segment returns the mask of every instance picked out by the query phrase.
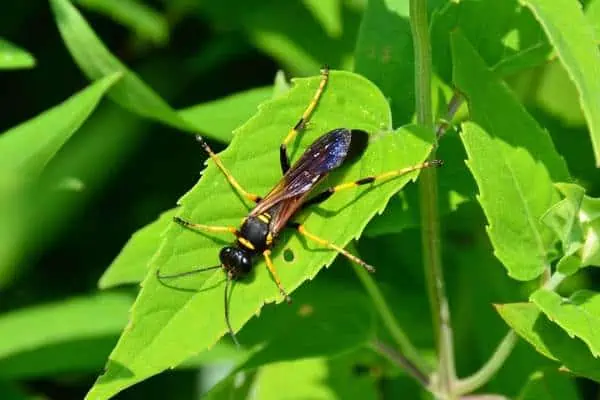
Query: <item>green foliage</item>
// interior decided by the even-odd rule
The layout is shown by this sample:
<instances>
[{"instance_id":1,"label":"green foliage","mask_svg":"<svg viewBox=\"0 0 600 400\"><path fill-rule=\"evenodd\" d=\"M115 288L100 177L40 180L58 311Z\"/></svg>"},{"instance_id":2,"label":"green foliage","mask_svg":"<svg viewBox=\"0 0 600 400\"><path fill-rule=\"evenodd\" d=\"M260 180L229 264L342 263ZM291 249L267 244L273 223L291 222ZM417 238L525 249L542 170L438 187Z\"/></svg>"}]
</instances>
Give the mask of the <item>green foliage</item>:
<instances>
[{"instance_id":1,"label":"green foliage","mask_svg":"<svg viewBox=\"0 0 600 400\"><path fill-rule=\"evenodd\" d=\"M141 229L134 234L105 272L100 279L98 285L100 288L104 289L123 284L140 282L147 273L149 264L152 257L156 252L156 243L160 241L167 228L172 222L177 210L174 209L163 212L157 220Z\"/></svg>"},{"instance_id":2,"label":"green foliage","mask_svg":"<svg viewBox=\"0 0 600 400\"><path fill-rule=\"evenodd\" d=\"M575 400L580 398L575 385L566 373L549 370L533 373L527 384L519 395L518 400L549 400L556 399Z\"/></svg>"},{"instance_id":3,"label":"green foliage","mask_svg":"<svg viewBox=\"0 0 600 400\"><path fill-rule=\"evenodd\" d=\"M30 68L35 66L35 58L26 51L16 46L3 38L0 38L0 70L9 69Z\"/></svg>"},{"instance_id":4,"label":"green foliage","mask_svg":"<svg viewBox=\"0 0 600 400\"><path fill-rule=\"evenodd\" d=\"M600 306L600 295L591 291L583 290L575 292L572 296L566 299L555 293L544 289L540 289L532 294L531 299L549 319L563 328L570 336L579 338L586 343L595 357L599 356L600 343L596 335L596 328L600 320L600 313L597 311Z\"/></svg>"},{"instance_id":5,"label":"green foliage","mask_svg":"<svg viewBox=\"0 0 600 400\"><path fill-rule=\"evenodd\" d=\"M121 339L112 356L108 370L90 393L89 398L103 398L139 380L179 363L199 350L213 345L226 331L222 305L224 277L220 270L194 279L197 290L177 293L157 280L154 273L150 273L142 284L143 288L133 310L133 325ZM412 127L391 131L390 112L384 98L370 82L349 73L332 72L326 93L311 121L310 128L300 140L300 147L304 148L323 132L345 125L364 130L372 134L367 151L343 176L344 180L351 180L375 173L422 162L430 149L432 137L422 130ZM318 83L318 78L299 80L289 93L261 106L258 114L236 131L232 143L220 156L225 165L230 165L231 172L250 192L265 193L279 180L278 146L289 128L293 125L310 99ZM367 222L396 191L408 181L409 176L374 188L366 188L343 192L322 206L322 213L311 213L304 223L311 232L342 246L359 235ZM211 225L236 225L248 209L213 164L209 165L199 183L181 199L178 215L185 219ZM218 263L217 254L223 242L210 235L203 235L172 224L154 261L152 271L171 274ZM330 251L320 251L305 240L295 236L283 239L273 258L286 291L291 292L302 282L313 277L323 265L331 263L336 254ZM258 263L251 285L238 284L232 294L230 304L232 325L236 331L267 302L279 299L279 293L264 265ZM284 260L283 249L292 251L295 259L291 262ZM223 205L220 210L210 209L209 205L216 203ZM161 318L146 318L149 313ZM300 154L299 149L294 149L291 154ZM253 171L264 171L258 177ZM358 195L361 201L353 201Z\"/></svg>"},{"instance_id":6,"label":"green foliage","mask_svg":"<svg viewBox=\"0 0 600 400\"><path fill-rule=\"evenodd\" d=\"M100 80L83 91L43 114L5 132L0 139L0 148L2 152L0 167L3 173L17 174L24 179L33 179L41 173L46 165L56 153L77 130L95 108L102 97L120 78L120 74L116 73Z\"/></svg>"},{"instance_id":7,"label":"green foliage","mask_svg":"<svg viewBox=\"0 0 600 400\"><path fill-rule=\"evenodd\" d=\"M586 20L579 3L566 0L523 0L524 4L531 8L536 17L544 28L561 61L577 88L580 96L580 103L589 126L597 166L600 166L600 99L597 95L600 91L600 82L597 78L597 67L600 63L600 51L597 45L597 41L592 28Z\"/></svg>"},{"instance_id":8,"label":"green foliage","mask_svg":"<svg viewBox=\"0 0 600 400\"><path fill-rule=\"evenodd\" d=\"M180 111L180 116L191 123L202 132L210 132L210 137L229 143L232 139L233 130L242 124L253 115L259 104L273 97L273 87L266 87L253 89L211 102L199 104L195 106L189 107Z\"/></svg>"},{"instance_id":9,"label":"green foliage","mask_svg":"<svg viewBox=\"0 0 600 400\"><path fill-rule=\"evenodd\" d=\"M192 130L193 128L180 118L172 108L134 73L128 70L103 44L77 10L68 0L50 0L60 32L74 59L90 79L95 79L118 72L123 74L121 81L109 94L115 101L124 107L142 116L155 119L174 126L184 130Z\"/></svg>"},{"instance_id":10,"label":"green foliage","mask_svg":"<svg viewBox=\"0 0 600 400\"><path fill-rule=\"evenodd\" d=\"M596 381L600 381L600 361L591 355L585 344L578 339L572 338L564 331L555 325L542 314L535 304L529 303L514 303L497 306L498 311L502 317L518 334L532 345L539 352L545 356L560 363L562 367L575 374L587 377Z\"/></svg>"},{"instance_id":11,"label":"green foliage","mask_svg":"<svg viewBox=\"0 0 600 400\"><path fill-rule=\"evenodd\" d=\"M429 0L246 0L145 2L140 0L52 0L40 3L6 2L0 6L1 143L0 147L0 399L61 398L109 399L125 389L127 399L155 398L260 399L302 398L331 399L420 398L585 399L600 383L600 311L597 269L600 263L600 183L595 165L600 161L600 51L600 0ZM309 231L353 253L378 268L370 275L343 257L287 229L273 248L273 262L293 303L287 306L260 256L249 277L232 285L229 307L231 322L242 347L236 347L227 333L224 312L225 275L222 268L158 281L156 273L171 274L218 265L220 248L236 240L232 235L195 232L172 222L175 215L200 224L237 226L254 205L236 192L191 135L203 135L244 189L265 196L281 178L279 147L314 95L321 65L331 66L330 80L305 130L288 147L294 161L317 138L334 128L358 128L370 133L366 152L329 175L313 194L326 187L413 165L433 156L445 163L435 174L411 175L343 191L292 217ZM417 115L434 114L436 133L414 123Z\"/></svg>"},{"instance_id":12,"label":"green foliage","mask_svg":"<svg viewBox=\"0 0 600 400\"><path fill-rule=\"evenodd\" d=\"M145 4L136 0L78 0L77 3L86 8L105 14L115 21L120 23L130 28L141 39L147 40L159 45L164 45L168 40L169 31L166 17Z\"/></svg>"},{"instance_id":13,"label":"green foliage","mask_svg":"<svg viewBox=\"0 0 600 400\"><path fill-rule=\"evenodd\" d=\"M548 254L553 245L553 239L548 228L541 223L540 219L547 209L558 200L552 184L552 179L565 179L568 175L564 162L553 146L549 137L506 88L485 67L465 38L456 32L452 38L454 58L461 61L455 65L454 78L457 85L467 98L470 105L470 116L475 123L465 123L461 137L469 157L468 165L479 186L479 201L483 208L489 223L488 231L497 257L502 261L512 277L523 280L530 280L540 275L548 263ZM506 207L506 203L518 205L519 212L514 212Z\"/></svg>"},{"instance_id":14,"label":"green foliage","mask_svg":"<svg viewBox=\"0 0 600 400\"><path fill-rule=\"evenodd\" d=\"M98 295L71 299L23 309L7 313L0 318L2 344L0 348L0 375L3 379L34 377L86 369L90 371L96 370L101 364L104 353L112 344L127 320L127 311L131 303L131 296L117 293L105 293Z\"/></svg>"}]
</instances>

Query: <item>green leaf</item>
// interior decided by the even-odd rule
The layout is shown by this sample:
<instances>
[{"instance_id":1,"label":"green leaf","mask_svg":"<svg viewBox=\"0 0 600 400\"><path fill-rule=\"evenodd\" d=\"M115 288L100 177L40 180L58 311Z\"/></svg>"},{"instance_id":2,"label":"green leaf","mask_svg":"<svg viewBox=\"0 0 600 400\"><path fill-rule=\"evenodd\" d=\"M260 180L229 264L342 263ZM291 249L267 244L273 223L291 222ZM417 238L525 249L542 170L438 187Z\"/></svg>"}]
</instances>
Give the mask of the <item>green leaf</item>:
<instances>
[{"instance_id":1,"label":"green leaf","mask_svg":"<svg viewBox=\"0 0 600 400\"><path fill-rule=\"evenodd\" d=\"M256 112L258 105L272 97L274 92L273 87L262 87L234 94L225 98L193 106L179 111L179 115L185 120L203 132L210 132L210 137L225 142L230 142L235 128L241 125Z\"/></svg>"},{"instance_id":2,"label":"green leaf","mask_svg":"<svg viewBox=\"0 0 600 400\"><path fill-rule=\"evenodd\" d=\"M560 326L572 337L578 337L586 343L595 357L600 356L600 339L597 335L597 329L600 324L600 294L586 290L580 290L576 292L569 298L565 299L556 293L545 289L539 289L531 295L531 299L542 311L549 319Z\"/></svg>"},{"instance_id":3,"label":"green leaf","mask_svg":"<svg viewBox=\"0 0 600 400\"><path fill-rule=\"evenodd\" d=\"M583 226L585 241L581 251L582 266L600 266L600 199L584 196L580 213L580 218Z\"/></svg>"},{"instance_id":4,"label":"green leaf","mask_svg":"<svg viewBox=\"0 0 600 400\"><path fill-rule=\"evenodd\" d=\"M580 399L576 385L573 379L566 374L557 371L549 370L535 372L531 375L526 385L518 396L517 400L576 400Z\"/></svg>"},{"instance_id":5,"label":"green leaf","mask_svg":"<svg viewBox=\"0 0 600 400\"><path fill-rule=\"evenodd\" d=\"M548 265L547 254L552 248L553 238L549 229L540 223L540 218L546 210L557 198L546 170L543 165L535 162L529 153L520 148L515 148L497 139L474 123L466 123L463 127L462 138L469 157L467 164L477 182L480 193L478 199L485 213L489 224L487 230L494 249L494 253L503 264L512 278L522 280L531 280L540 275Z\"/></svg>"},{"instance_id":6,"label":"green leaf","mask_svg":"<svg viewBox=\"0 0 600 400\"><path fill-rule=\"evenodd\" d=\"M4 39L0 38L0 70L6 69L10 69L31 68L35 66L36 62L35 58L29 53Z\"/></svg>"},{"instance_id":7,"label":"green leaf","mask_svg":"<svg viewBox=\"0 0 600 400\"><path fill-rule=\"evenodd\" d=\"M251 387L256 399L298 399L302 398L319 399L344 399L348 398L373 399L378 398L377 377L372 373L356 374L356 366L368 368L373 364L372 353L365 354L365 350L360 349L332 357L315 357L279 362L266 365L259 369L247 370L240 372L236 369L207 393L205 399L246 398L247 388ZM380 372L381 366L375 365L372 372ZM236 390L236 381L240 389Z\"/></svg>"},{"instance_id":8,"label":"green leaf","mask_svg":"<svg viewBox=\"0 0 600 400\"><path fill-rule=\"evenodd\" d=\"M123 329L127 321L127 313L131 303L131 296L115 293L106 293L100 295L70 299L60 302L16 310L0 316L0 359L6 359L23 352L27 352L58 344L72 341L102 337L108 335L114 335Z\"/></svg>"},{"instance_id":9,"label":"green leaf","mask_svg":"<svg viewBox=\"0 0 600 400\"><path fill-rule=\"evenodd\" d=\"M177 209L172 209L162 213L158 219L152 223L137 231L125 245L117 257L111 264L101 277L98 284L101 289L104 289L124 284L140 282L146 274L149 268L150 261L157 251L157 246L167 228L172 222Z\"/></svg>"},{"instance_id":10,"label":"green leaf","mask_svg":"<svg viewBox=\"0 0 600 400\"><path fill-rule=\"evenodd\" d=\"M465 124L461 137L468 156L468 165L478 185L480 194L478 198L489 222L488 231L496 256L502 261L511 277L521 280L531 280L538 276L548 264L547 254L553 247L554 238L549 229L539 220L549 207L559 199L552 185L553 180L564 180L569 177L564 161L556 151L548 135L518 102L510 91L488 70L461 33L454 33L452 38L455 67L454 75L455 83L468 99L470 115L473 121Z\"/></svg>"},{"instance_id":11,"label":"green leaf","mask_svg":"<svg viewBox=\"0 0 600 400\"><path fill-rule=\"evenodd\" d=\"M431 20L432 53L435 70L445 82L450 82L453 65L451 54L450 38L452 33L458 31L465 35L488 65L492 66L497 73L504 75L514 74L525 69L544 64L548 61L551 52L551 48L540 26L527 8L518 5L517 0L491 1L466 0L458 2L447 2L445 7L433 13Z\"/></svg>"},{"instance_id":12,"label":"green leaf","mask_svg":"<svg viewBox=\"0 0 600 400\"><path fill-rule=\"evenodd\" d=\"M212 345L226 333L223 305L224 276L222 270L205 274L183 283L194 291L175 290L164 285L156 279L154 271L159 267L163 274L170 274L200 266L217 265L219 249L232 238L196 233L173 224L167 232L158 257L154 259L152 272L148 274L133 311L130 328L125 331L109 360L106 374L101 377L88 395L88 399L104 399L133 384L181 362L193 354ZM332 71L326 91L306 132L296 141L300 146L292 151L294 160L306 146L327 131L340 127L359 128L371 133L371 140L362 158L351 166L333 174L328 183L340 182L342 173L345 181L422 162L428 155L433 141L432 132L412 127L391 131L390 111L386 100L372 83L354 74ZM252 192L264 194L281 178L279 162L279 146L289 129L296 124L318 84L318 78L300 79L289 92L273 101L263 104L256 115L235 132L231 145L220 156L240 183ZM363 187L338 193L307 216L305 223L308 230L342 247L358 236L371 217L383 208L392 195L406 183L414 174L374 187ZM249 209L211 162L197 185L181 199L180 217L196 222L217 225L237 225ZM322 266L330 264L336 256L335 252L327 251L291 233L282 237L274 250L273 260L285 288L292 293L303 281L313 278ZM230 300L231 322L236 331L262 308L265 302L281 301L279 291L261 260L249 281L234 286ZM286 249L293 255L293 261L286 261L283 256Z\"/></svg>"},{"instance_id":13,"label":"green leaf","mask_svg":"<svg viewBox=\"0 0 600 400\"><path fill-rule=\"evenodd\" d=\"M249 373L246 372L234 374L230 374L218 383L207 393L202 396L203 400L241 399L249 399L252 388L256 378L257 372L254 371Z\"/></svg>"},{"instance_id":14,"label":"green leaf","mask_svg":"<svg viewBox=\"0 0 600 400\"><path fill-rule=\"evenodd\" d=\"M342 5L340 0L301 0L307 8L321 24L330 37L339 37L342 33L342 20L341 11Z\"/></svg>"},{"instance_id":15,"label":"green leaf","mask_svg":"<svg viewBox=\"0 0 600 400\"><path fill-rule=\"evenodd\" d=\"M162 98L124 65L107 49L75 7L67 0L51 0L51 4L59 30L71 54L78 65L88 78L94 80L118 72L123 74L121 81L109 92L109 96L116 102L127 109L137 114L178 128L187 131L195 131L193 127L179 116Z\"/></svg>"},{"instance_id":16,"label":"green leaf","mask_svg":"<svg viewBox=\"0 0 600 400\"><path fill-rule=\"evenodd\" d=\"M50 343L39 348L20 352L0 360L0 378L8 380L21 380L54 377L58 377L64 374L87 374L92 375L101 370L107 357L117 341L119 328L116 328L111 334L103 335L97 337L69 340L64 342ZM126 315L125 310L122 315Z\"/></svg>"},{"instance_id":17,"label":"green leaf","mask_svg":"<svg viewBox=\"0 0 600 400\"><path fill-rule=\"evenodd\" d=\"M535 77L537 83L535 89L525 92L526 97L529 94L533 97L527 101L533 103L544 111L560 121L562 126L555 128L550 125L545 126L550 131L554 130L565 136L573 136L564 131L565 126L574 127L585 127L586 123L585 117L579 103L579 94L570 76L561 63L556 60L553 60L543 67L537 70L531 71L531 77ZM589 151L589 145L587 145L584 151ZM591 152L588 157L592 160L593 156ZM561 148L561 152L567 150L556 144ZM587 138L583 136L583 140L587 143ZM584 165L587 165L587 158Z\"/></svg>"},{"instance_id":18,"label":"green leaf","mask_svg":"<svg viewBox=\"0 0 600 400\"><path fill-rule=\"evenodd\" d=\"M545 30L558 55L578 90L580 95L580 103L588 124L597 166L600 166L600 96L600 81L597 76L600 68L600 51L595 41L593 29L586 20L579 2L571 0L519 0L525 5L530 8Z\"/></svg>"},{"instance_id":19,"label":"green leaf","mask_svg":"<svg viewBox=\"0 0 600 400\"><path fill-rule=\"evenodd\" d=\"M585 344L578 339L570 338L567 333L549 321L533 303L513 303L513 304L496 305L497 310L505 321L523 338L532 345L541 354L553 360L560 362L565 368L578 375L600 382L600 361L592 356Z\"/></svg>"},{"instance_id":20,"label":"green leaf","mask_svg":"<svg viewBox=\"0 0 600 400\"><path fill-rule=\"evenodd\" d=\"M137 0L76 0L80 5L91 10L107 15L115 21L131 29L140 37L157 44L163 44L167 42L169 35L169 29L167 21L165 17L147 5Z\"/></svg>"},{"instance_id":21,"label":"green leaf","mask_svg":"<svg viewBox=\"0 0 600 400\"><path fill-rule=\"evenodd\" d=\"M356 36L362 13L359 7L352 7L346 2L340 2L342 7L343 27L342 36L332 38L322 24L322 20L315 17L315 8L308 8L303 1L251 0L241 2L237 0L222 0L218 1L203 2L200 6L202 17L207 19L220 28L227 28L233 30L241 29L243 34L253 45L269 55L294 75L312 75L324 64L337 68L349 69L356 42ZM314 0L308 0L313 6L318 2ZM325 5L319 4L318 8L325 9ZM323 4L332 0L318 1Z\"/></svg>"},{"instance_id":22,"label":"green leaf","mask_svg":"<svg viewBox=\"0 0 600 400\"><path fill-rule=\"evenodd\" d=\"M577 253L583 246L583 230L579 218L580 209L584 197L585 189L578 185L565 183L557 183L556 186L565 197L565 198L552 206L542 217L542 221L555 232L556 236L561 240L563 253L562 257L557 266L558 271L566 275L574 274L582 265L581 258Z\"/></svg>"},{"instance_id":23,"label":"green leaf","mask_svg":"<svg viewBox=\"0 0 600 400\"><path fill-rule=\"evenodd\" d=\"M600 41L600 0L593 0L588 3L585 11L585 15L588 22L593 28L594 32L594 37L597 43Z\"/></svg>"},{"instance_id":24,"label":"green leaf","mask_svg":"<svg viewBox=\"0 0 600 400\"><path fill-rule=\"evenodd\" d=\"M411 120L414 112L415 97L414 90L414 60L411 30L409 20L408 2L397 0L369 0L360 28L355 53L355 71L371 80L390 98L393 119L395 124L399 126Z\"/></svg>"},{"instance_id":25,"label":"green leaf","mask_svg":"<svg viewBox=\"0 0 600 400\"><path fill-rule=\"evenodd\" d=\"M357 375L353 370L354 366L352 362L345 357L330 359L319 357L276 363L261 368L253 385L257 398L262 400L307 399L331 400L340 399L377 399L381 397L378 393L375 377L368 374Z\"/></svg>"},{"instance_id":26,"label":"green leaf","mask_svg":"<svg viewBox=\"0 0 600 400\"><path fill-rule=\"evenodd\" d=\"M241 343L263 345L260 349L254 352L235 369L239 370L250 370L270 363L319 356L334 356L366 344L375 332L375 321L372 302L360 292L353 288L349 288L340 284L317 282L299 289L294 297L294 303L287 307L270 306L262 311L260 320L252 320L240 334Z\"/></svg>"},{"instance_id":27,"label":"green leaf","mask_svg":"<svg viewBox=\"0 0 600 400\"><path fill-rule=\"evenodd\" d=\"M28 178L33 178L40 174L46 165L63 145L79 128L95 108L102 97L120 78L120 74L116 73L94 83L87 88L62 103L32 119L21 124L0 135L0 171L12 171Z\"/></svg>"}]
</instances>

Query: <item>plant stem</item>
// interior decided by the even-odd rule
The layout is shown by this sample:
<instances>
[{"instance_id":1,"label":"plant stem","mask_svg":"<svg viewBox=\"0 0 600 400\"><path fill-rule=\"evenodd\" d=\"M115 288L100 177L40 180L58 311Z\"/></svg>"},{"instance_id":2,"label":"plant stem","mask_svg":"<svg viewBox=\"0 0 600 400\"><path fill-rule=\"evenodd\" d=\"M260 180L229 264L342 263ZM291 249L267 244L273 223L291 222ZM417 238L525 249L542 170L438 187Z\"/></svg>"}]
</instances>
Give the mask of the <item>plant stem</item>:
<instances>
[{"instance_id":1,"label":"plant stem","mask_svg":"<svg viewBox=\"0 0 600 400\"><path fill-rule=\"evenodd\" d=\"M550 279L543 285L543 288L553 291L557 290L556 289L562 282L566 277L567 276L559 272L555 272L555 273L551 275Z\"/></svg>"},{"instance_id":2,"label":"plant stem","mask_svg":"<svg viewBox=\"0 0 600 400\"><path fill-rule=\"evenodd\" d=\"M418 352L396 320L385 299L370 273L360 266L351 263L353 268L364 287L371 298L380 317L384 325L389 332L396 343L400 352L406 360L412 364L415 370L418 370L421 375L427 376L427 370L426 365L422 360ZM355 244L351 243L346 248L351 252L356 254Z\"/></svg>"},{"instance_id":3,"label":"plant stem","mask_svg":"<svg viewBox=\"0 0 600 400\"><path fill-rule=\"evenodd\" d=\"M459 380L455 386L455 393L459 394L459 395L471 393L488 382L504 363L513 350L518 338L516 334L513 330L510 330L502 340L489 360L475 373L469 377Z\"/></svg>"},{"instance_id":4,"label":"plant stem","mask_svg":"<svg viewBox=\"0 0 600 400\"><path fill-rule=\"evenodd\" d=\"M409 360L402 354L398 352L390 346L378 339L374 339L370 344L371 348L388 359L395 364L404 370L424 387L429 388L429 377L420 370Z\"/></svg>"},{"instance_id":5,"label":"plant stem","mask_svg":"<svg viewBox=\"0 0 600 400\"><path fill-rule=\"evenodd\" d=\"M456 377L454 361L453 335L450 323L450 314L448 302L445 293L441 258L436 170L432 168L422 172L419 180L422 232L423 259L426 273L429 297L432 308L433 324L437 333L438 355L439 360L436 392L448 399L454 398L453 387ZM431 94L431 53L426 0L410 0L410 20L413 37L415 60L415 83L417 123L433 131L433 118ZM435 145L430 160L435 157Z\"/></svg>"}]
</instances>

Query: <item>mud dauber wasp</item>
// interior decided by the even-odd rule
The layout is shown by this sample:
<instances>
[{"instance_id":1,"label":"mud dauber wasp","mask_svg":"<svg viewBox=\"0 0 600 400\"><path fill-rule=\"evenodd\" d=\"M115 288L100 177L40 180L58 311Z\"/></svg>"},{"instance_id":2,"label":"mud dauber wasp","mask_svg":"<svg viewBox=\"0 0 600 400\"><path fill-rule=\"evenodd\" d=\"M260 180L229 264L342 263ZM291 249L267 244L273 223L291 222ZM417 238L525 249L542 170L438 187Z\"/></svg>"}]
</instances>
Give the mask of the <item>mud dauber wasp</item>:
<instances>
[{"instance_id":1,"label":"mud dauber wasp","mask_svg":"<svg viewBox=\"0 0 600 400\"><path fill-rule=\"evenodd\" d=\"M197 136L197 140L211 159L238 193L256 204L243 220L240 228L233 226L218 226L199 224L175 217L174 221L189 229L217 233L230 233L236 236L236 243L222 248L219 254L220 265L192 270L170 275L163 275L157 270L158 280L178 277L221 268L226 272L226 282L224 295L226 324L233 340L237 343L229 318L228 294L231 281L243 280L250 272L257 257L262 255L269 270L283 297L290 303L291 300L281 283L271 258L271 250L284 227L294 229L313 242L337 252L363 267L370 272L374 272L375 268L337 245L311 233L301 224L290 220L298 211L323 202L336 192L379 181L395 178L413 171L443 164L438 160L428 161L417 165L364 178L330 187L311 197L312 191L331 171L341 166L348 158L353 138L368 134L358 129L338 128L327 132L310 145L296 162L291 166L287 148L288 144L305 128L323 93L329 78L329 70L325 66L321 72L321 79L315 94L299 120L289 132L280 146L280 161L283 177L266 196L262 197L246 191L237 181L201 136Z\"/></svg>"}]
</instances>

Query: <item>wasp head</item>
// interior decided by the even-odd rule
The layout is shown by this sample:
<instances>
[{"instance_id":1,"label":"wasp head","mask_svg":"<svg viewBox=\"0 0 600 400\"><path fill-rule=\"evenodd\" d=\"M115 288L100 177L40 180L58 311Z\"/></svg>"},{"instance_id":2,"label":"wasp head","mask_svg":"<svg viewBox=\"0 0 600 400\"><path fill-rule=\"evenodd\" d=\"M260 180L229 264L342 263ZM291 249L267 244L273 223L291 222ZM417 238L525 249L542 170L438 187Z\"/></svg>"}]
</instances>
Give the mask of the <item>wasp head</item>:
<instances>
[{"instance_id":1,"label":"wasp head","mask_svg":"<svg viewBox=\"0 0 600 400\"><path fill-rule=\"evenodd\" d=\"M231 279L236 280L243 278L252 270L252 257L247 250L237 247L229 246L224 248L220 251L219 258L225 270L231 278Z\"/></svg>"}]
</instances>

